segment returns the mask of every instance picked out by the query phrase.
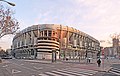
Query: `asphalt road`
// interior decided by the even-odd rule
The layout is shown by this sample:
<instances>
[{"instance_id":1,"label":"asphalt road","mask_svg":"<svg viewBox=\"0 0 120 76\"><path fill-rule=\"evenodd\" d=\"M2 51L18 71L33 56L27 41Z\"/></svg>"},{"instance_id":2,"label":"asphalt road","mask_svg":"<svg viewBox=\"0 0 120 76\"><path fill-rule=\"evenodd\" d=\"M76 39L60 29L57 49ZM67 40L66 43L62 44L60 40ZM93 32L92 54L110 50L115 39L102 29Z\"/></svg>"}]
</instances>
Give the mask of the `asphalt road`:
<instances>
[{"instance_id":1,"label":"asphalt road","mask_svg":"<svg viewBox=\"0 0 120 76\"><path fill-rule=\"evenodd\" d=\"M94 76L120 76L120 60L118 59L110 59L109 61L109 65L110 64L112 65L110 67L112 68L107 71L109 72L99 72Z\"/></svg>"},{"instance_id":2,"label":"asphalt road","mask_svg":"<svg viewBox=\"0 0 120 76\"><path fill-rule=\"evenodd\" d=\"M0 76L42 76L40 75L45 76L45 74L46 72L48 76L59 76L57 75L64 76L62 75L67 76L81 76L79 75L83 76L84 71L85 73L85 75L87 71L87 75L84 76L88 76L89 74L93 74L92 75L96 73L98 71L86 70L85 70L77 68L73 68L74 64L75 65L77 64L65 63L47 63L31 62L25 61L23 60L11 59L9 60L5 60L5 63L1 63L0 66ZM54 73L51 72L56 72ZM69 72L68 70L69 68Z\"/></svg>"},{"instance_id":3,"label":"asphalt road","mask_svg":"<svg viewBox=\"0 0 120 76\"><path fill-rule=\"evenodd\" d=\"M110 67L113 67L103 76L120 76L120 63L118 64L114 64Z\"/></svg>"},{"instance_id":4,"label":"asphalt road","mask_svg":"<svg viewBox=\"0 0 120 76\"><path fill-rule=\"evenodd\" d=\"M6 75L4 76L34 76L38 74L40 73L36 70L32 68L32 65L28 65L28 63L23 62L15 60L10 60L12 61L9 60L8 62L0 65L1 68L5 70L6 71L4 71ZM26 66L24 66L25 63ZM28 66L30 67L27 67Z\"/></svg>"},{"instance_id":5,"label":"asphalt road","mask_svg":"<svg viewBox=\"0 0 120 76\"><path fill-rule=\"evenodd\" d=\"M67 63L63 65L63 63L49 63L51 64L47 63L43 63L29 62L23 60L9 59L11 60L6 60L5 59L6 63L0 65L1 71L2 73L0 74L5 73L5 76L37 76L41 73L45 73L44 72L58 69L63 69L71 67L71 65ZM1 74L0 76L2 76Z\"/></svg>"},{"instance_id":6,"label":"asphalt road","mask_svg":"<svg viewBox=\"0 0 120 76\"><path fill-rule=\"evenodd\" d=\"M78 68L74 66L78 66L81 64L67 63L44 63L36 62L32 62L21 60L13 59L9 59L11 60L5 60L5 63L1 63L0 66L0 76L90 76L88 75L95 76L118 76L116 75L120 76L119 74L120 74L118 69L120 69L120 64L112 64L111 62L112 66L111 64L112 70L111 68L109 72L102 72L91 70ZM117 68L117 70L117 74L116 71L115 73L116 69L115 70L114 72L114 70L113 68L116 68ZM113 61L112 59L111 61ZM116 61L117 63L117 60Z\"/></svg>"}]
</instances>

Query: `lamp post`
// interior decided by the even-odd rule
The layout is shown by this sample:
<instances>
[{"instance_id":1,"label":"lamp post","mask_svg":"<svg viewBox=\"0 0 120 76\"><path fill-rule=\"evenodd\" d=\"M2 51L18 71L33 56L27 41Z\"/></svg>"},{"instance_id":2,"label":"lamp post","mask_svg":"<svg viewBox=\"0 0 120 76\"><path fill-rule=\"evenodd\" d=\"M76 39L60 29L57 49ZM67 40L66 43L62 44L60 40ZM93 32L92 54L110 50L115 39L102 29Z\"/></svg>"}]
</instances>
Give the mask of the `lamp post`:
<instances>
[{"instance_id":1,"label":"lamp post","mask_svg":"<svg viewBox=\"0 0 120 76\"><path fill-rule=\"evenodd\" d=\"M1 1L5 2L12 6L15 6L15 4L7 1L5 0L0 0Z\"/></svg>"}]
</instances>

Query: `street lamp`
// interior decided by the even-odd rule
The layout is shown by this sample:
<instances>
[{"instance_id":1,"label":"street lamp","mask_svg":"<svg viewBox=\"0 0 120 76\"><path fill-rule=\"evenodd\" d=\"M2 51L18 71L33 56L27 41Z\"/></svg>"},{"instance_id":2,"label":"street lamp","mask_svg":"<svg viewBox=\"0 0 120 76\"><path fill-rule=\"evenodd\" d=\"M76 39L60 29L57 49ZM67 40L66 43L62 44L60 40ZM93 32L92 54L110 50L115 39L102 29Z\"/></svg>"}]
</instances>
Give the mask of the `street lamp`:
<instances>
[{"instance_id":1,"label":"street lamp","mask_svg":"<svg viewBox=\"0 0 120 76\"><path fill-rule=\"evenodd\" d=\"M1 1L5 2L12 6L15 6L15 4L7 1L5 0L0 0Z\"/></svg>"}]
</instances>

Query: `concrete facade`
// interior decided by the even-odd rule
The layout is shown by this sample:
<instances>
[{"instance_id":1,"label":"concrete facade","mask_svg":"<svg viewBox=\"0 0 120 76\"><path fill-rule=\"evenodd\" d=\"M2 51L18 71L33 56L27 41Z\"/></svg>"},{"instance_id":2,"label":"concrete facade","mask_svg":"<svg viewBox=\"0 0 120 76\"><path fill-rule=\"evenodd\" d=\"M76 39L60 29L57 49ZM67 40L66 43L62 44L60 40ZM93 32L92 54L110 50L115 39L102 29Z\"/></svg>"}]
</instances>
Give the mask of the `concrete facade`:
<instances>
[{"instance_id":1,"label":"concrete facade","mask_svg":"<svg viewBox=\"0 0 120 76\"><path fill-rule=\"evenodd\" d=\"M34 25L23 30L16 34L14 38L13 37L12 46L12 54L17 58L31 58L46 59L50 59L53 57L51 56L56 56L57 59L65 59L67 58L72 59L76 59L80 58L83 59L87 57L91 57L95 58L99 50L100 52L100 45L99 41L87 34L83 32L78 30L71 27L61 25L51 24L40 24L38 25ZM53 55L54 54L56 55Z\"/></svg>"}]
</instances>

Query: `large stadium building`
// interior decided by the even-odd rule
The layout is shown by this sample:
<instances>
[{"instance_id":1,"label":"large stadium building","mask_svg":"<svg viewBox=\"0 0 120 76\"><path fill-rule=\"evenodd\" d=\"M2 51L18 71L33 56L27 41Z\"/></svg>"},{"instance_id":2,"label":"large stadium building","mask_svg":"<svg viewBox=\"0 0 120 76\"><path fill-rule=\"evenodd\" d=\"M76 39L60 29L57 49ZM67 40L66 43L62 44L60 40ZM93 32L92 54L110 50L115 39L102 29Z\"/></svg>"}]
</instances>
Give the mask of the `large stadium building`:
<instances>
[{"instance_id":1,"label":"large stadium building","mask_svg":"<svg viewBox=\"0 0 120 76\"><path fill-rule=\"evenodd\" d=\"M99 41L87 34L74 28L66 26L53 24L41 24L37 25L34 25L23 30L16 34L14 38L13 37L12 46L12 53L14 57L19 58L29 58L46 59L50 59L54 58L59 59L66 59L64 58L73 59L79 59L77 58L83 59L87 57L88 57L96 58L96 56L99 50L100 52L100 45Z\"/></svg>"}]
</instances>

